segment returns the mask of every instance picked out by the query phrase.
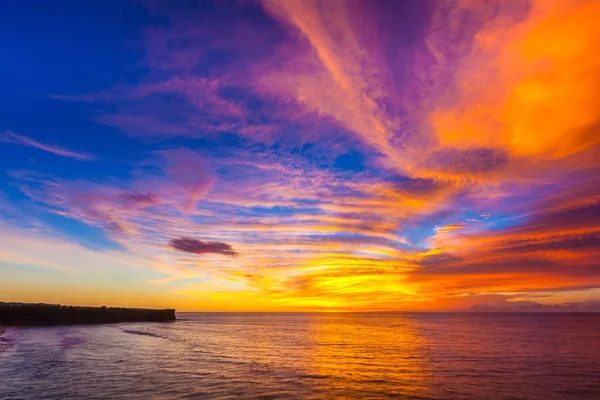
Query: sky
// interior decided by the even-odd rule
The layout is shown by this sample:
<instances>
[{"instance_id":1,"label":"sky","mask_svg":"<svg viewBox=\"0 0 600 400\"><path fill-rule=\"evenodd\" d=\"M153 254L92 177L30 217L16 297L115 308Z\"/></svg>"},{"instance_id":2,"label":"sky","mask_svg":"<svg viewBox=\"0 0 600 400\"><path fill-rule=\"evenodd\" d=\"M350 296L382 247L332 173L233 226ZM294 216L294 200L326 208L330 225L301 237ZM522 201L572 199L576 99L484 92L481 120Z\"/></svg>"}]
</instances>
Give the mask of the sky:
<instances>
[{"instance_id":1,"label":"sky","mask_svg":"<svg viewBox=\"0 0 600 400\"><path fill-rule=\"evenodd\" d=\"M0 301L176 308L181 311L425 311L474 309L545 310L586 310L600 307L600 51L600 2L592 0L551 0L217 1L23 1L6 3L0 16L0 177Z\"/></svg>"}]
</instances>

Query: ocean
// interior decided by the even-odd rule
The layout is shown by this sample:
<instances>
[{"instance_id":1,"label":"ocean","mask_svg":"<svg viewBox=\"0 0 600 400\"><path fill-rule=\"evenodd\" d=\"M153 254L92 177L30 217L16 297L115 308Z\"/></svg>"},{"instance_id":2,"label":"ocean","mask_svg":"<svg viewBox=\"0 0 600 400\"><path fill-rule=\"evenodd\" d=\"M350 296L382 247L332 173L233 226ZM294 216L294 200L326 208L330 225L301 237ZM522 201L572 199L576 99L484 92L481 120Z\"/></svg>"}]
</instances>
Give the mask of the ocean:
<instances>
[{"instance_id":1,"label":"ocean","mask_svg":"<svg viewBox=\"0 0 600 400\"><path fill-rule=\"evenodd\" d=\"M149 323L31 328L8 328L0 337L0 399L328 399L540 399L600 399L600 314L363 313L178 313L178 321L171 323Z\"/></svg>"}]
</instances>

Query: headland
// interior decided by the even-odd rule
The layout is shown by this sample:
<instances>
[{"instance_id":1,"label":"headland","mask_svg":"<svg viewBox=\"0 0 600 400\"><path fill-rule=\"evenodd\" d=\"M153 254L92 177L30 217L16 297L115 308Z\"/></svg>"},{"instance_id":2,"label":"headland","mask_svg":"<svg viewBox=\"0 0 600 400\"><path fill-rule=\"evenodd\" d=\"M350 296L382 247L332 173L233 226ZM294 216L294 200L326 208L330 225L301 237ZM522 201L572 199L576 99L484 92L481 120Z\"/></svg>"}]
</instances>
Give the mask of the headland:
<instances>
[{"instance_id":1,"label":"headland","mask_svg":"<svg viewBox=\"0 0 600 400\"><path fill-rule=\"evenodd\" d=\"M95 307L69 306L46 304L18 303L6 303L0 302L0 326L39 326L116 323L127 322L167 322L176 321L175 309L151 309L108 307Z\"/></svg>"}]
</instances>

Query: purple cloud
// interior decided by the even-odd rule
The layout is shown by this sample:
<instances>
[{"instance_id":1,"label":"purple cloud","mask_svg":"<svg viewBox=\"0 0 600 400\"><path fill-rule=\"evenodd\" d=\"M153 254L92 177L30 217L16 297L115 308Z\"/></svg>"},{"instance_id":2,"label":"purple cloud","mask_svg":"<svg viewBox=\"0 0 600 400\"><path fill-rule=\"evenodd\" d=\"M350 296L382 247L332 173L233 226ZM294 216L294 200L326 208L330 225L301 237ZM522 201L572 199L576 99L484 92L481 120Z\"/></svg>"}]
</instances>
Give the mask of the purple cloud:
<instances>
[{"instance_id":1,"label":"purple cloud","mask_svg":"<svg viewBox=\"0 0 600 400\"><path fill-rule=\"evenodd\" d=\"M220 254L235 257L237 254L230 245L222 242L205 242L189 237L182 237L173 239L169 243L169 245L176 250L188 253L201 255L206 254Z\"/></svg>"},{"instance_id":2,"label":"purple cloud","mask_svg":"<svg viewBox=\"0 0 600 400\"><path fill-rule=\"evenodd\" d=\"M5 131L3 135L0 135L0 141L7 143L13 143L36 148L60 156L81 160L90 160L94 158L90 155L69 150L53 145L44 144L35 140L15 133L11 131Z\"/></svg>"}]
</instances>

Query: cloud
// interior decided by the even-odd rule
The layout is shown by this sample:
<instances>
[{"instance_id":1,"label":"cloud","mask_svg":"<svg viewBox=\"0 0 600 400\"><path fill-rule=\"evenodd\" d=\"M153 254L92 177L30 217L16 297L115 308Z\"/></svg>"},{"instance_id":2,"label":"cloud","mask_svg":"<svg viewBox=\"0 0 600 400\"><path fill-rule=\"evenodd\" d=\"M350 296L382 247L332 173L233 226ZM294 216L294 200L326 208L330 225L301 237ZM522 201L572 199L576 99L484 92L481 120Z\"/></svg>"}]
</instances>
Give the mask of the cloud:
<instances>
[{"instance_id":1,"label":"cloud","mask_svg":"<svg viewBox=\"0 0 600 400\"><path fill-rule=\"evenodd\" d=\"M597 92L587 88L599 86L600 57L595 51L600 30L588 17L600 11L600 5L593 1L554 1L534 0L528 5L524 2L496 2L495 14L490 14L494 7L484 7L482 1L456 3L455 8L448 12L448 2L442 2L438 9L439 15L434 17L428 40L434 52L441 52L439 60L448 71L452 71L451 59L441 45L449 43L446 38L458 34L451 29L472 33L451 44L451 49L459 53L454 85L448 87L446 104L439 104L430 115L432 126L442 147L461 150L476 149L496 149L506 151L515 159L557 160L586 150L598 144L598 131L600 97ZM572 168L576 168L582 163L572 159Z\"/></svg>"},{"instance_id":2,"label":"cloud","mask_svg":"<svg viewBox=\"0 0 600 400\"><path fill-rule=\"evenodd\" d=\"M38 228L25 230L14 226L6 226L2 225L3 231L0 235L0 254L4 263L30 267L45 268L69 274L86 274L88 268L95 271L114 270L125 268L143 268L144 261L136 257L114 251L108 251L102 252L89 249L82 246L65 237L61 236L59 232Z\"/></svg>"},{"instance_id":3,"label":"cloud","mask_svg":"<svg viewBox=\"0 0 600 400\"><path fill-rule=\"evenodd\" d=\"M263 1L264 8L276 18L292 28L303 40L286 43L291 49L288 54L293 54L289 63L278 69L272 68L259 79L258 85L263 92L287 99L291 98L310 112L314 112L321 116L332 118L386 156L395 158L399 150L392 145L392 139L401 122L397 117L387 113L384 104L389 100L389 91L385 90L377 57L358 34L356 27L360 22L352 19L362 12L351 12L347 1L333 1L287 2Z\"/></svg>"},{"instance_id":4,"label":"cloud","mask_svg":"<svg viewBox=\"0 0 600 400\"><path fill-rule=\"evenodd\" d=\"M124 193L120 196L123 200L125 207L133 207L137 206L146 207L156 205L160 203L160 199L157 194L151 193Z\"/></svg>"},{"instance_id":5,"label":"cloud","mask_svg":"<svg viewBox=\"0 0 600 400\"><path fill-rule=\"evenodd\" d=\"M450 230L442 228L441 232L453 234L450 242L443 240L437 245L450 247L440 247L439 251L425 255L417 261L419 265L407 280L421 286L422 290L458 294L469 292L487 293L496 291L513 292L533 292L543 290L558 290L567 286L600 287L600 231L598 187L590 187L585 190L587 201L572 202L574 198L580 199L576 182L565 187L565 191L553 198L549 197L536 201L536 211L514 226L482 232L473 232L453 225Z\"/></svg>"},{"instance_id":6,"label":"cloud","mask_svg":"<svg viewBox=\"0 0 600 400\"><path fill-rule=\"evenodd\" d=\"M323 0L266 1L216 4L203 11L180 4L150 3L151 12L161 16L143 31L143 73L102 93L52 97L57 100L93 103L98 122L121 129L132 143L141 139L146 161L133 161L120 176L76 180L12 170L13 183L41 209L105 229L112 240L167 277L151 281L157 284L202 276L202 292L186 291L191 297L210 295L233 302L246 295L277 308L308 309L388 309L467 308L474 304L498 304L565 288L594 288L600 286L600 246L598 98L598 28L591 17L599 13L597 1L465 1L407 2ZM5 139L71 157L76 154L12 134Z\"/></svg>"},{"instance_id":7,"label":"cloud","mask_svg":"<svg viewBox=\"0 0 600 400\"><path fill-rule=\"evenodd\" d=\"M169 244L171 247L177 250L188 253L201 255L208 254L220 254L233 257L238 255L237 254L230 245L222 242L205 242L189 237L181 237L170 240Z\"/></svg>"},{"instance_id":8,"label":"cloud","mask_svg":"<svg viewBox=\"0 0 600 400\"><path fill-rule=\"evenodd\" d=\"M0 141L7 143L14 143L35 148L60 156L84 161L93 159L94 157L88 154L73 151L52 145L44 144L35 140L15 133L11 131L5 131L3 135L0 137Z\"/></svg>"}]
</instances>

